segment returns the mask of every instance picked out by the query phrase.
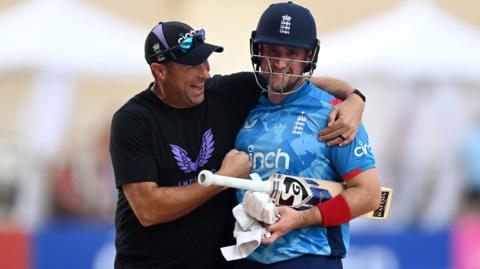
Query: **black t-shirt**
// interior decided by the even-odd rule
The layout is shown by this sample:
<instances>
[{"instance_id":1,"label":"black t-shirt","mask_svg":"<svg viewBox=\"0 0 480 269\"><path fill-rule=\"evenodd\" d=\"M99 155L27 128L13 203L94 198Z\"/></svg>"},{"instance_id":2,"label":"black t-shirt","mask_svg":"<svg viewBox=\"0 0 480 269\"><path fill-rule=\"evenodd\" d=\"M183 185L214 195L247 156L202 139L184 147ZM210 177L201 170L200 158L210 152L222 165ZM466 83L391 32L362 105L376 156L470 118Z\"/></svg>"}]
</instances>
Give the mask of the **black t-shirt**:
<instances>
[{"instance_id":1,"label":"black t-shirt","mask_svg":"<svg viewBox=\"0 0 480 269\"><path fill-rule=\"evenodd\" d=\"M202 104L186 109L176 109L166 105L148 88L132 98L115 113L112 122L110 145L110 150L118 192L118 199L115 219L116 231L116 254L115 268L221 268L227 265L221 255L220 248L234 243L232 235L234 221L231 212L235 204L234 191L230 189L217 195L204 204L187 215L171 222L145 227L140 224L126 198L121 186L130 183L150 181L156 182L160 186L178 186L195 183L197 174L204 169L215 171L219 169L226 153L233 148L236 135L250 109L255 105L260 93L252 73L238 73L226 76L214 76L205 83L205 99Z\"/></svg>"}]
</instances>

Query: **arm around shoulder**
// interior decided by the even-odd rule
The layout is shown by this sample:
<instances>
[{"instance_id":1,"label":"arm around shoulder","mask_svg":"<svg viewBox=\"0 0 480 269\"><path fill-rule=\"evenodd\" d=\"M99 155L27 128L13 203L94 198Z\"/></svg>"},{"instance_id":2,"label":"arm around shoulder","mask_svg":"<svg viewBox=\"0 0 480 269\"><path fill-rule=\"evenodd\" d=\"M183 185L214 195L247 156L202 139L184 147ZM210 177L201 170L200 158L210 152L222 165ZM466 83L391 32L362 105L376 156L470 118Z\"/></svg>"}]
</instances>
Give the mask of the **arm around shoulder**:
<instances>
[{"instance_id":1,"label":"arm around shoulder","mask_svg":"<svg viewBox=\"0 0 480 269\"><path fill-rule=\"evenodd\" d=\"M327 92L336 97L342 100L346 100L350 94L354 93L354 89L351 85L344 81L336 78L322 76L322 77L315 76L310 78L310 81L316 86L323 89Z\"/></svg>"}]
</instances>

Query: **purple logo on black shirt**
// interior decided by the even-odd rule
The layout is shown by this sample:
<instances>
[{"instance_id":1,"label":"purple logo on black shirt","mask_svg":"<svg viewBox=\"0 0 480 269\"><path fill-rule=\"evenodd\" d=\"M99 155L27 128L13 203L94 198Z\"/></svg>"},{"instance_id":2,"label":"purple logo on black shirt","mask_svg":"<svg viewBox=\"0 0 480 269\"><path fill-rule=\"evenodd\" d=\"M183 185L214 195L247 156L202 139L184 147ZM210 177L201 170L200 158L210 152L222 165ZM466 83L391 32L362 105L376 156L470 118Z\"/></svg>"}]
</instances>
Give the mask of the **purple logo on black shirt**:
<instances>
[{"instance_id":1,"label":"purple logo on black shirt","mask_svg":"<svg viewBox=\"0 0 480 269\"><path fill-rule=\"evenodd\" d=\"M171 150L176 160L179 167L184 173L188 173L196 171L200 167L204 166L212 155L214 148L214 144L213 135L210 128L204 134L202 138L202 144L199 153L195 162L192 162L191 158L189 157L187 152L179 146L170 144Z\"/></svg>"}]
</instances>

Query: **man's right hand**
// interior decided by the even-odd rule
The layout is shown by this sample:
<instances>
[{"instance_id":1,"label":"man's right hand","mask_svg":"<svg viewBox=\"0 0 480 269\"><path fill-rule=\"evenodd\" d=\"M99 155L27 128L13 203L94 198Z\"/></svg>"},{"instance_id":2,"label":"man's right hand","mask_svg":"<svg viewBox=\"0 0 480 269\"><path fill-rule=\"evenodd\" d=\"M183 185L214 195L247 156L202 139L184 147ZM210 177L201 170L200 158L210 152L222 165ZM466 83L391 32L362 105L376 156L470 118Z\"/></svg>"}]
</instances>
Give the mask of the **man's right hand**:
<instances>
[{"instance_id":1,"label":"man's right hand","mask_svg":"<svg viewBox=\"0 0 480 269\"><path fill-rule=\"evenodd\" d=\"M239 151L235 149L231 149L225 156L222 162L221 168L219 170L216 174L233 177L242 178L248 178L250 171L252 165L247 154L244 152Z\"/></svg>"}]
</instances>

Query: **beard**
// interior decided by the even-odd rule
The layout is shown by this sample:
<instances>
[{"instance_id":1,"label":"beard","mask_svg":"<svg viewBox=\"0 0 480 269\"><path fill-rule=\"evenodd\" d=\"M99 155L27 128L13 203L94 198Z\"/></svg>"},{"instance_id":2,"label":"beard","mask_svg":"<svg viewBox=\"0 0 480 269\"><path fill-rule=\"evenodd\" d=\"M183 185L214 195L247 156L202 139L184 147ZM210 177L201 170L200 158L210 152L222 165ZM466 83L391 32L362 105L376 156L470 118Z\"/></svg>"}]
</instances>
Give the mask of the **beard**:
<instances>
[{"instance_id":1,"label":"beard","mask_svg":"<svg viewBox=\"0 0 480 269\"><path fill-rule=\"evenodd\" d=\"M273 93L280 94L285 94L293 91L304 82L302 75L291 75L291 70L286 70L288 71L281 74L263 73L262 75L266 83L268 90Z\"/></svg>"}]
</instances>

